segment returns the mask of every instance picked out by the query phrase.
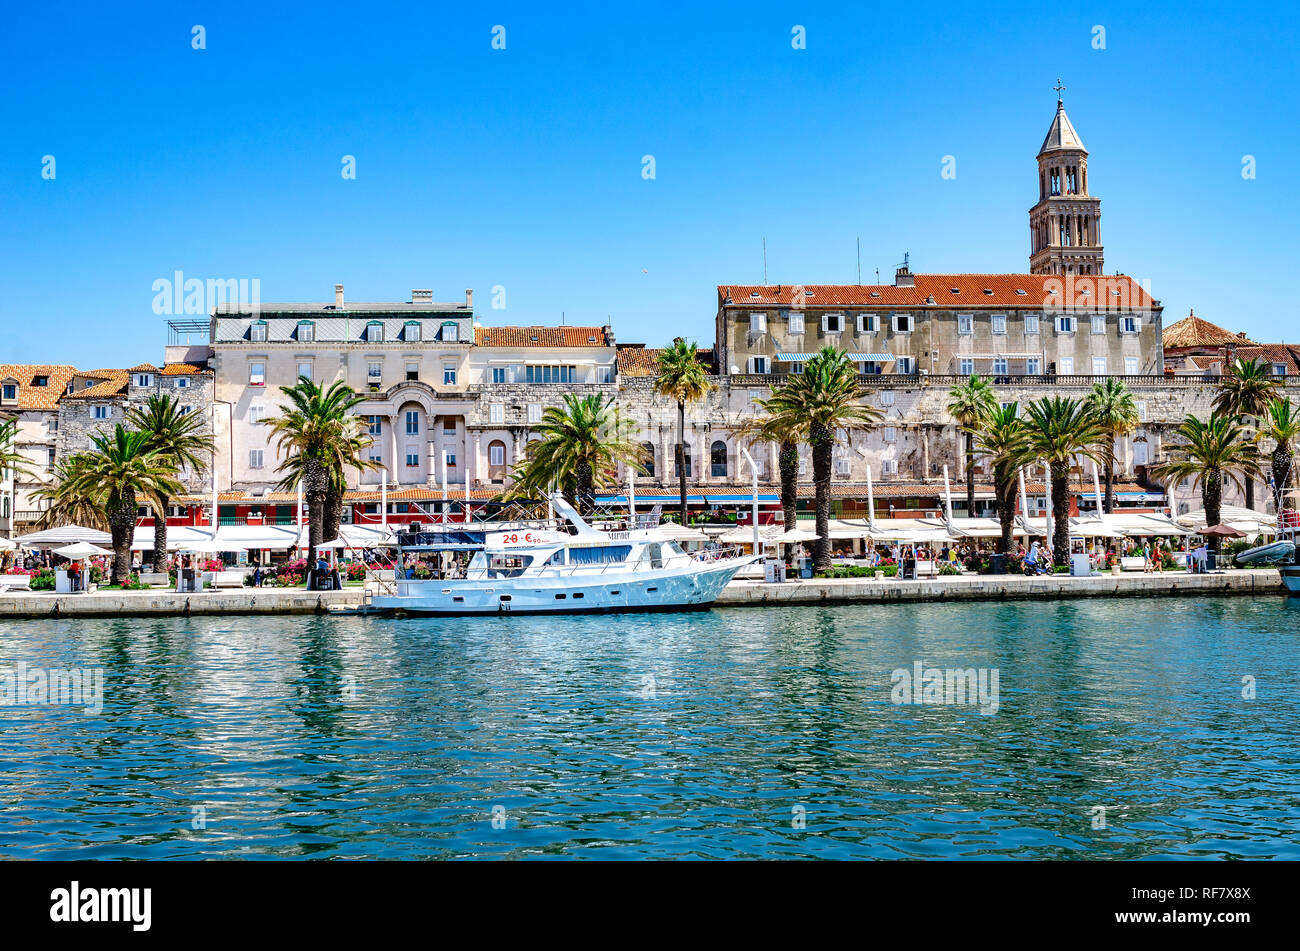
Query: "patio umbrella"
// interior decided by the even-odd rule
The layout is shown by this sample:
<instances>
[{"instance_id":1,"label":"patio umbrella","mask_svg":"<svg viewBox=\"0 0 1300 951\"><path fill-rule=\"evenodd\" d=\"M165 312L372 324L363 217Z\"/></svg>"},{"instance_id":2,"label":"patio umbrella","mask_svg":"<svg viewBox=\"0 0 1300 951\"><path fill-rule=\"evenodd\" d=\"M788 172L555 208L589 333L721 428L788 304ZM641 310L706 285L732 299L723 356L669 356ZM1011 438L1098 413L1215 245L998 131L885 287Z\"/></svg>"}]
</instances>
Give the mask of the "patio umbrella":
<instances>
[{"instance_id":1,"label":"patio umbrella","mask_svg":"<svg viewBox=\"0 0 1300 951\"><path fill-rule=\"evenodd\" d=\"M78 559L101 555L109 555L113 553L95 545L84 542L78 542L54 550L54 553L70 559Z\"/></svg>"},{"instance_id":2,"label":"patio umbrella","mask_svg":"<svg viewBox=\"0 0 1300 951\"><path fill-rule=\"evenodd\" d=\"M779 543L787 543L811 541L816 541L819 536L814 532L799 528L793 528L783 532L772 540Z\"/></svg>"},{"instance_id":3,"label":"patio umbrella","mask_svg":"<svg viewBox=\"0 0 1300 951\"><path fill-rule=\"evenodd\" d=\"M0 538L0 551L17 549L19 546L14 542L6 538Z\"/></svg>"},{"instance_id":4,"label":"patio umbrella","mask_svg":"<svg viewBox=\"0 0 1300 951\"><path fill-rule=\"evenodd\" d=\"M1220 523L1201 530L1200 534L1206 536L1216 536L1228 538L1236 538L1245 537L1246 533L1239 530L1228 525Z\"/></svg>"},{"instance_id":5,"label":"patio umbrella","mask_svg":"<svg viewBox=\"0 0 1300 951\"><path fill-rule=\"evenodd\" d=\"M77 542L85 542L95 544L111 544L111 537L108 533L77 525L64 525L17 537L13 540L25 548L52 548Z\"/></svg>"}]
</instances>

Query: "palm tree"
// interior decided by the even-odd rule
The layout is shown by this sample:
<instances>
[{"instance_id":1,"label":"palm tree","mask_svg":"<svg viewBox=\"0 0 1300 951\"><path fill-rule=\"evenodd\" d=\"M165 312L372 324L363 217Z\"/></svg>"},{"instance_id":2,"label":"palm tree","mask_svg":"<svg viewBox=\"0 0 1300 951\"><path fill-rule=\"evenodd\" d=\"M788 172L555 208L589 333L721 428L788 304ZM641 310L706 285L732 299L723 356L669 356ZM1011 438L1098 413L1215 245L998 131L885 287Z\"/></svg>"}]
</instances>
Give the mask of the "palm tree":
<instances>
[{"instance_id":1,"label":"palm tree","mask_svg":"<svg viewBox=\"0 0 1300 951\"><path fill-rule=\"evenodd\" d=\"M824 571L830 569L830 548L829 529L831 473L836 430L866 429L883 417L880 410L860 402L867 393L859 384L856 368L844 350L826 346L808 361L802 374L792 376L766 402L766 407L781 428L800 433L809 444L812 452L817 541L815 546L814 569Z\"/></svg>"},{"instance_id":2,"label":"palm tree","mask_svg":"<svg viewBox=\"0 0 1300 951\"><path fill-rule=\"evenodd\" d=\"M347 468L374 468L377 464L356 457L357 447L370 444L360 431L361 420L350 411L366 399L341 380L336 380L326 389L303 376L295 385L280 388L290 404L282 415L265 420L276 440L277 451L285 460L276 470L285 474L278 487L292 490L301 481L310 516L307 560L309 565L314 564L317 547L326 540L326 504L331 486L344 482Z\"/></svg>"},{"instance_id":3,"label":"palm tree","mask_svg":"<svg viewBox=\"0 0 1300 951\"><path fill-rule=\"evenodd\" d=\"M1106 434L1102 454L1105 470L1105 493L1104 512L1111 513L1114 507L1114 482L1115 444L1117 440L1136 430L1139 422L1137 407L1133 395L1123 382L1114 377L1108 377L1105 381L1094 385L1085 402Z\"/></svg>"},{"instance_id":4,"label":"palm tree","mask_svg":"<svg viewBox=\"0 0 1300 951\"><path fill-rule=\"evenodd\" d=\"M672 346L661 351L658 360L658 371L654 386L655 392L676 401L678 411L678 436L675 453L679 479L681 525L688 524L687 479L684 451L685 414L688 405L701 401L715 387L706 377L704 366L700 363L696 344L687 342L681 338L676 338Z\"/></svg>"},{"instance_id":5,"label":"palm tree","mask_svg":"<svg viewBox=\"0 0 1300 951\"><path fill-rule=\"evenodd\" d=\"M179 402L169 395L151 395L144 406L130 409L126 417L127 423L149 435L149 446L161 464L170 466L173 476L182 466L194 469L202 468L204 462L199 453L214 454L212 434L202 432L202 421L199 413L183 412ZM159 495L162 507L154 512L154 550L152 560L154 572L166 571L167 532L166 511L172 500L168 495Z\"/></svg>"},{"instance_id":6,"label":"palm tree","mask_svg":"<svg viewBox=\"0 0 1300 951\"><path fill-rule=\"evenodd\" d=\"M160 499L181 494L184 488L174 479L172 466L150 448L151 433L126 428L118 423L111 433L100 433L91 436L92 450L79 454L65 469L73 483L62 488L66 498L92 500L102 505L111 535L114 554L110 583L120 585L128 581L130 569L130 552L139 502L143 500L157 511L164 510Z\"/></svg>"},{"instance_id":7,"label":"palm tree","mask_svg":"<svg viewBox=\"0 0 1300 951\"><path fill-rule=\"evenodd\" d=\"M1237 416L1212 415L1206 422L1190 414L1172 435L1181 438L1182 443L1168 446L1174 458L1155 467L1154 473L1168 484L1190 478L1194 487L1200 485L1207 526L1218 524L1221 518L1222 491L1225 481L1241 485L1244 480L1262 477L1255 442L1248 429ZM1210 543L1214 551L1219 551L1219 537L1212 537Z\"/></svg>"},{"instance_id":8,"label":"palm tree","mask_svg":"<svg viewBox=\"0 0 1300 951\"><path fill-rule=\"evenodd\" d=\"M564 394L565 407L548 407L533 431L542 438L530 444L527 457L515 465L512 473L513 485L505 495L506 500L543 498L556 486L568 502L586 516L594 509L595 490L617 485L617 467L620 462L644 470L644 449L631 439L632 424L619 415L612 396Z\"/></svg>"},{"instance_id":9,"label":"palm tree","mask_svg":"<svg viewBox=\"0 0 1300 951\"><path fill-rule=\"evenodd\" d=\"M34 476L31 466L31 461L16 448L19 424L16 418L0 419L0 475L9 470L16 475Z\"/></svg>"},{"instance_id":10,"label":"palm tree","mask_svg":"<svg viewBox=\"0 0 1300 951\"><path fill-rule=\"evenodd\" d=\"M772 400L756 400L757 413L734 427L732 431L733 437L753 445L763 442L774 443L778 445L778 465L781 487L781 500L784 526L789 531L797 526L797 485L799 462L798 446L800 435L799 429L790 418L773 416ZM782 388L778 387L774 392L774 397Z\"/></svg>"},{"instance_id":11,"label":"palm tree","mask_svg":"<svg viewBox=\"0 0 1300 951\"><path fill-rule=\"evenodd\" d=\"M1044 397L1026 404L1026 432L1029 457L1044 460L1048 466L1053 508L1053 554L1056 565L1067 564L1069 556L1069 474L1074 461L1080 457L1098 461L1100 447L1106 436L1106 431L1092 414L1084 400L1057 397Z\"/></svg>"},{"instance_id":12,"label":"palm tree","mask_svg":"<svg viewBox=\"0 0 1300 951\"><path fill-rule=\"evenodd\" d=\"M105 517L105 504L101 494L81 477L87 454L82 453L56 463L52 480L36 489L33 494L49 503L36 524L43 529L69 524L73 524L108 532L109 527Z\"/></svg>"},{"instance_id":13,"label":"palm tree","mask_svg":"<svg viewBox=\"0 0 1300 951\"><path fill-rule=\"evenodd\" d=\"M991 459L995 501L1001 532L998 550L1004 554L1012 550L1013 543L1013 527L1016 503L1017 476L1021 466L1032 460L1025 423L1019 418L1019 406L1015 401L1005 406L996 406L985 412L973 427L977 450Z\"/></svg>"},{"instance_id":14,"label":"palm tree","mask_svg":"<svg viewBox=\"0 0 1300 951\"><path fill-rule=\"evenodd\" d=\"M1218 415L1243 417L1247 425L1252 428L1255 420L1263 416L1270 401L1276 394L1280 382L1270 372L1269 364L1263 360L1237 358L1230 365L1226 374L1220 381L1217 394L1212 405L1213 412ZM1254 508L1254 478L1247 476L1242 484L1246 508Z\"/></svg>"},{"instance_id":15,"label":"palm tree","mask_svg":"<svg viewBox=\"0 0 1300 951\"><path fill-rule=\"evenodd\" d=\"M975 512L974 433L972 429L980 419L998 405L992 386L985 380L972 373L968 381L953 387L949 392L948 413L957 421L960 431L965 434L965 467L967 490L967 515L973 517Z\"/></svg>"},{"instance_id":16,"label":"palm tree","mask_svg":"<svg viewBox=\"0 0 1300 951\"><path fill-rule=\"evenodd\" d=\"M1293 482L1294 441L1300 437L1300 413L1288 398L1281 397L1270 400L1263 418L1262 434L1275 442L1271 455L1271 466L1275 500L1275 510L1281 512L1285 503L1285 492Z\"/></svg>"}]
</instances>

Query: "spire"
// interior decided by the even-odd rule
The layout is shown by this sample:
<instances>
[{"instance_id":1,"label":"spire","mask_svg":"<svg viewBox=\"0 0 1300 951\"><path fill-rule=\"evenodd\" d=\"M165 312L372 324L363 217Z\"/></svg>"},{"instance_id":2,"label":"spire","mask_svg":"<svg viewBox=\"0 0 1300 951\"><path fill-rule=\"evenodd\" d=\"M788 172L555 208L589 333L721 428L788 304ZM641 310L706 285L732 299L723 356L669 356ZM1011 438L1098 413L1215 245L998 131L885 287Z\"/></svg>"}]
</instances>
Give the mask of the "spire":
<instances>
[{"instance_id":1,"label":"spire","mask_svg":"<svg viewBox=\"0 0 1300 951\"><path fill-rule=\"evenodd\" d=\"M1058 92L1057 110L1051 125L1040 149L1039 156L1047 152L1061 150L1075 150L1087 153L1086 149L1065 112L1061 93L1066 88L1058 77L1057 84L1053 89Z\"/></svg>"}]
</instances>

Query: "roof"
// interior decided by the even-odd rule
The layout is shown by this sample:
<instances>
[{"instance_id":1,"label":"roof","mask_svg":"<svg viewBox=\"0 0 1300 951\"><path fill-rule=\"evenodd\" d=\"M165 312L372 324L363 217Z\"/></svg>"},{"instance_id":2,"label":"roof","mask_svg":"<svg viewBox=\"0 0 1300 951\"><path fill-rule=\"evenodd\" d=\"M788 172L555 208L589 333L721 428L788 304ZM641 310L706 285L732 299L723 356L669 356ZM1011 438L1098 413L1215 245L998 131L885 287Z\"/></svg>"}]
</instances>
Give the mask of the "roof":
<instances>
[{"instance_id":1,"label":"roof","mask_svg":"<svg viewBox=\"0 0 1300 951\"><path fill-rule=\"evenodd\" d=\"M1165 349L1193 347L1215 347L1230 343L1254 343L1217 325L1195 316L1193 311L1189 316L1166 327L1163 332L1163 345Z\"/></svg>"},{"instance_id":2,"label":"roof","mask_svg":"<svg viewBox=\"0 0 1300 951\"><path fill-rule=\"evenodd\" d=\"M475 343L479 346L502 347L578 347L609 346L608 328L598 327L566 326L547 327L539 326L520 326L486 327L480 326L475 328Z\"/></svg>"},{"instance_id":3,"label":"roof","mask_svg":"<svg viewBox=\"0 0 1300 951\"><path fill-rule=\"evenodd\" d=\"M618 346L617 372L620 377L656 377L658 373L658 363L660 354L664 352L664 348L647 348L642 344L631 344ZM706 369L708 373L713 373L713 349L697 349L697 359Z\"/></svg>"},{"instance_id":4,"label":"roof","mask_svg":"<svg viewBox=\"0 0 1300 951\"><path fill-rule=\"evenodd\" d=\"M106 369L102 370L84 371L76 373L77 377L101 381L90 386L77 389L62 398L66 399L102 399L123 395L130 378L130 371L121 369Z\"/></svg>"},{"instance_id":5,"label":"roof","mask_svg":"<svg viewBox=\"0 0 1300 951\"><path fill-rule=\"evenodd\" d=\"M1244 360L1263 360L1273 365L1285 366L1287 375L1300 374L1300 346L1281 344L1264 344L1252 345L1248 344L1225 347L1225 351L1232 350L1237 358ZM1228 363L1229 353L1224 353L1224 364Z\"/></svg>"},{"instance_id":6,"label":"roof","mask_svg":"<svg viewBox=\"0 0 1300 951\"><path fill-rule=\"evenodd\" d=\"M1058 99L1057 110L1038 154L1060 150L1077 150L1086 153L1086 149L1064 110L1063 101Z\"/></svg>"},{"instance_id":7,"label":"roof","mask_svg":"<svg viewBox=\"0 0 1300 951\"><path fill-rule=\"evenodd\" d=\"M179 363L173 363L164 365L161 371L162 375L167 376L186 375L206 373L213 372L202 367L189 364Z\"/></svg>"},{"instance_id":8,"label":"roof","mask_svg":"<svg viewBox=\"0 0 1300 951\"><path fill-rule=\"evenodd\" d=\"M13 379L19 386L17 406L10 404L4 408L23 410L55 410L59 400L76 371L72 365L22 365L0 364L0 380ZM50 378L44 386L33 386L33 381L38 375Z\"/></svg>"},{"instance_id":9,"label":"roof","mask_svg":"<svg viewBox=\"0 0 1300 951\"><path fill-rule=\"evenodd\" d=\"M144 363L131 368L127 371L131 373L146 372L159 372L159 368L148 363Z\"/></svg>"},{"instance_id":10,"label":"roof","mask_svg":"<svg viewBox=\"0 0 1300 951\"><path fill-rule=\"evenodd\" d=\"M240 315L265 317L313 315L346 317L350 314L399 314L405 316L419 315L438 316L457 311L461 317L472 313L472 306L462 301L441 303L437 302L346 302L343 307L338 307L334 302L258 303L222 303L213 310L216 315Z\"/></svg>"},{"instance_id":11,"label":"roof","mask_svg":"<svg viewBox=\"0 0 1300 951\"><path fill-rule=\"evenodd\" d=\"M876 309L906 307L939 307L958 310L983 307L1060 310L1128 310L1159 305L1136 281L1126 275L1068 276L1013 274L915 274L914 286L878 285L718 285L718 307L731 306L740 309L756 306L768 307Z\"/></svg>"}]
</instances>

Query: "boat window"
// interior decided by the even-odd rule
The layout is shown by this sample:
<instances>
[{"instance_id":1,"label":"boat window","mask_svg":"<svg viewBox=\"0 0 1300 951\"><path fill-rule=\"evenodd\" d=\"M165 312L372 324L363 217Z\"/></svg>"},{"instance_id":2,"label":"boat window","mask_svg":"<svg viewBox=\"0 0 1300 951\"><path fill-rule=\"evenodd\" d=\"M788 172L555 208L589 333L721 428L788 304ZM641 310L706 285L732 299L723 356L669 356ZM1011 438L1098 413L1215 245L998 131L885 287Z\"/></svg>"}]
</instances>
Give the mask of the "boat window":
<instances>
[{"instance_id":1,"label":"boat window","mask_svg":"<svg viewBox=\"0 0 1300 951\"><path fill-rule=\"evenodd\" d=\"M612 596L618 596L622 593L618 590L610 590L609 594Z\"/></svg>"},{"instance_id":2,"label":"boat window","mask_svg":"<svg viewBox=\"0 0 1300 951\"><path fill-rule=\"evenodd\" d=\"M584 593L578 592L579 593L574 593L573 598L578 599L584 598Z\"/></svg>"},{"instance_id":3,"label":"boat window","mask_svg":"<svg viewBox=\"0 0 1300 951\"><path fill-rule=\"evenodd\" d=\"M646 589L647 593L653 593L658 591L657 587L649 587Z\"/></svg>"},{"instance_id":4,"label":"boat window","mask_svg":"<svg viewBox=\"0 0 1300 951\"><path fill-rule=\"evenodd\" d=\"M663 567L662 544L658 542L652 542L647 545L647 551L652 568L657 569Z\"/></svg>"},{"instance_id":5,"label":"boat window","mask_svg":"<svg viewBox=\"0 0 1300 951\"><path fill-rule=\"evenodd\" d=\"M574 548L570 549L569 564L601 564L621 562L625 561L631 552L631 545L616 545L610 546Z\"/></svg>"},{"instance_id":6,"label":"boat window","mask_svg":"<svg viewBox=\"0 0 1300 951\"><path fill-rule=\"evenodd\" d=\"M568 594L562 593L558 593L555 595L555 599L558 600L566 599Z\"/></svg>"},{"instance_id":7,"label":"boat window","mask_svg":"<svg viewBox=\"0 0 1300 951\"><path fill-rule=\"evenodd\" d=\"M533 560L533 556L513 554L509 555L494 555L491 559L488 574L489 578L506 578L519 576L529 567Z\"/></svg>"},{"instance_id":8,"label":"boat window","mask_svg":"<svg viewBox=\"0 0 1300 951\"><path fill-rule=\"evenodd\" d=\"M687 554L677 541L673 540L665 543L674 554L683 555Z\"/></svg>"},{"instance_id":9,"label":"boat window","mask_svg":"<svg viewBox=\"0 0 1300 951\"><path fill-rule=\"evenodd\" d=\"M512 600L512 596L507 594L502 594L504 595L500 595L499 600L503 602L507 602Z\"/></svg>"}]
</instances>

